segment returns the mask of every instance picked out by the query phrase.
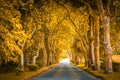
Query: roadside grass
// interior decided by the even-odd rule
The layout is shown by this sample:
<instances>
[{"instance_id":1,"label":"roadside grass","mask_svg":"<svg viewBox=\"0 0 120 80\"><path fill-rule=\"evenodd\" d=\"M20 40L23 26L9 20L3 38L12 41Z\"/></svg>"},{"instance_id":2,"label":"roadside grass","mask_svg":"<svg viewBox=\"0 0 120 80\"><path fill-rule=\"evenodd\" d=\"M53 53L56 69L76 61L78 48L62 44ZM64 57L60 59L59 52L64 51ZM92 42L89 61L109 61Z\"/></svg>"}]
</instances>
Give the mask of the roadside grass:
<instances>
[{"instance_id":1,"label":"roadside grass","mask_svg":"<svg viewBox=\"0 0 120 80\"><path fill-rule=\"evenodd\" d=\"M104 70L101 70L97 71L93 70L90 68L85 67L85 65L84 64L80 64L75 66L77 66L77 67L93 75L94 76L95 76L102 79L103 80L120 80L120 72L115 72L112 74L104 74Z\"/></svg>"},{"instance_id":2,"label":"roadside grass","mask_svg":"<svg viewBox=\"0 0 120 80\"><path fill-rule=\"evenodd\" d=\"M35 76L51 68L52 68L58 64L54 64L46 67L43 67L39 69L36 71L29 71L28 69L24 69L26 70L21 74L22 75L16 76L16 72L2 73L0 73L0 80L29 80L30 78Z\"/></svg>"}]
</instances>

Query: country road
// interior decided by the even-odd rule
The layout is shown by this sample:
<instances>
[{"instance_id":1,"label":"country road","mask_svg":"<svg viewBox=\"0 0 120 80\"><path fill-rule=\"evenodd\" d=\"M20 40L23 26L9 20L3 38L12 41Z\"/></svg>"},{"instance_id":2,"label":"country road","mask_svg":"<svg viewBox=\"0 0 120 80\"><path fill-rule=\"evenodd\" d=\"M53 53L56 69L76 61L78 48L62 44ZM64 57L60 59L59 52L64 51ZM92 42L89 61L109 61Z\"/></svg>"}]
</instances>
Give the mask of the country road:
<instances>
[{"instance_id":1,"label":"country road","mask_svg":"<svg viewBox=\"0 0 120 80\"><path fill-rule=\"evenodd\" d=\"M79 69L76 67L70 64L68 64L60 63L60 64L53 68L47 71L42 74L32 78L32 79L29 80L101 80L99 79L98 79L95 77L87 73L80 69Z\"/></svg>"}]
</instances>

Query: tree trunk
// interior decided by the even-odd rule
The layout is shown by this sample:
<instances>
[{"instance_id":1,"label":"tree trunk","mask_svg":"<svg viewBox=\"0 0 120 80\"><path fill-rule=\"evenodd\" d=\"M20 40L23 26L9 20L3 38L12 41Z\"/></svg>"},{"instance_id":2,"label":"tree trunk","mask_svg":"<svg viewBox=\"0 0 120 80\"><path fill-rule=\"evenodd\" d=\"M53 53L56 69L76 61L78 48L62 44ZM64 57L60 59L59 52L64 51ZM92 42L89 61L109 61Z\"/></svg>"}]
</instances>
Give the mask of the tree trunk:
<instances>
[{"instance_id":1,"label":"tree trunk","mask_svg":"<svg viewBox=\"0 0 120 80\"><path fill-rule=\"evenodd\" d=\"M75 61L78 66L79 62L79 59L78 52L76 52L76 59L75 60L77 61Z\"/></svg>"},{"instance_id":2,"label":"tree trunk","mask_svg":"<svg viewBox=\"0 0 120 80\"><path fill-rule=\"evenodd\" d=\"M105 65L106 63L106 68L105 73L113 73L112 64L112 50L110 40L110 17L104 15L102 18L104 30L104 50L105 48L104 52L105 50L105 55L106 59L104 60L106 60Z\"/></svg>"},{"instance_id":3,"label":"tree trunk","mask_svg":"<svg viewBox=\"0 0 120 80\"><path fill-rule=\"evenodd\" d=\"M75 63L75 54L76 53L72 52L72 62Z\"/></svg>"},{"instance_id":4,"label":"tree trunk","mask_svg":"<svg viewBox=\"0 0 120 80\"><path fill-rule=\"evenodd\" d=\"M47 56L47 65L50 65L50 60L49 62L50 58L50 51L49 40L47 35L45 35L44 40L44 45L46 50Z\"/></svg>"},{"instance_id":5,"label":"tree trunk","mask_svg":"<svg viewBox=\"0 0 120 80\"><path fill-rule=\"evenodd\" d=\"M83 57L84 57L83 53L80 53L80 63L83 63Z\"/></svg>"},{"instance_id":6,"label":"tree trunk","mask_svg":"<svg viewBox=\"0 0 120 80\"><path fill-rule=\"evenodd\" d=\"M46 50L47 49L43 48L43 66L47 66L47 55Z\"/></svg>"},{"instance_id":7,"label":"tree trunk","mask_svg":"<svg viewBox=\"0 0 120 80\"><path fill-rule=\"evenodd\" d=\"M24 68L24 55L23 52L20 56L20 68Z\"/></svg>"},{"instance_id":8,"label":"tree trunk","mask_svg":"<svg viewBox=\"0 0 120 80\"><path fill-rule=\"evenodd\" d=\"M26 51L24 54L24 66L27 66L29 63L29 55Z\"/></svg>"},{"instance_id":9,"label":"tree trunk","mask_svg":"<svg viewBox=\"0 0 120 80\"><path fill-rule=\"evenodd\" d=\"M23 68L24 68L24 62L25 64L24 59L24 49L26 41L30 36L34 36L32 35L34 34L36 30L35 29L26 37L21 45L22 49L21 48L22 52L20 56L20 67Z\"/></svg>"},{"instance_id":10,"label":"tree trunk","mask_svg":"<svg viewBox=\"0 0 120 80\"><path fill-rule=\"evenodd\" d=\"M88 59L89 60L88 54L88 50L86 49L88 49L86 44L83 38L81 36L81 40L80 38L81 42L82 49L84 52L84 57L85 61L84 64L85 62L85 67L88 67L89 66L88 62L89 63Z\"/></svg>"},{"instance_id":11,"label":"tree trunk","mask_svg":"<svg viewBox=\"0 0 120 80\"><path fill-rule=\"evenodd\" d=\"M95 67L95 61L94 48L94 40L93 36L94 38L93 33L93 27L94 27L93 23L93 19L94 18L90 17L90 35L89 33L90 37L90 41L89 48L91 60L91 66L94 67Z\"/></svg>"},{"instance_id":12,"label":"tree trunk","mask_svg":"<svg viewBox=\"0 0 120 80\"><path fill-rule=\"evenodd\" d=\"M22 52L20 56L20 68L24 68L24 48L26 41L26 39L25 39L22 45Z\"/></svg>"},{"instance_id":13,"label":"tree trunk","mask_svg":"<svg viewBox=\"0 0 120 80\"><path fill-rule=\"evenodd\" d=\"M107 16L108 13L109 15L110 10L109 12L110 8L109 10L110 6L109 8L111 1L112 0L108 0L106 4L107 4L105 7L105 9L102 2L102 0L96 0L97 5L100 12L101 17L102 21L102 23L104 30L104 48L106 59L106 63L105 61L106 65L106 68L105 73L113 73L112 64L112 50L110 40L110 17Z\"/></svg>"},{"instance_id":14,"label":"tree trunk","mask_svg":"<svg viewBox=\"0 0 120 80\"><path fill-rule=\"evenodd\" d=\"M88 58L89 60L88 55L88 53L84 47L83 45L84 55L85 63L85 67L88 67L89 66L88 62L89 64Z\"/></svg>"},{"instance_id":15,"label":"tree trunk","mask_svg":"<svg viewBox=\"0 0 120 80\"><path fill-rule=\"evenodd\" d=\"M43 66L47 66L47 58L48 58L46 49L44 40L43 42L44 43L43 46L43 50L42 48L43 52L43 61L42 59L43 63Z\"/></svg>"},{"instance_id":16,"label":"tree trunk","mask_svg":"<svg viewBox=\"0 0 120 80\"><path fill-rule=\"evenodd\" d=\"M88 58L86 53L84 53L85 63L85 67L88 67Z\"/></svg>"},{"instance_id":17,"label":"tree trunk","mask_svg":"<svg viewBox=\"0 0 120 80\"><path fill-rule=\"evenodd\" d=\"M52 58L52 62L54 65L55 61L55 54L53 50Z\"/></svg>"},{"instance_id":18,"label":"tree trunk","mask_svg":"<svg viewBox=\"0 0 120 80\"><path fill-rule=\"evenodd\" d=\"M33 64L36 64L36 59L39 55L39 49L38 49L35 56L33 58Z\"/></svg>"},{"instance_id":19,"label":"tree trunk","mask_svg":"<svg viewBox=\"0 0 120 80\"><path fill-rule=\"evenodd\" d=\"M49 60L49 65L53 64L52 63L52 53L50 51Z\"/></svg>"},{"instance_id":20,"label":"tree trunk","mask_svg":"<svg viewBox=\"0 0 120 80\"><path fill-rule=\"evenodd\" d=\"M100 43L99 40L99 17L97 15L95 18L95 24L94 22L95 26L94 24L95 30L95 66L96 64L95 68L96 70L100 70L100 63L99 50Z\"/></svg>"}]
</instances>

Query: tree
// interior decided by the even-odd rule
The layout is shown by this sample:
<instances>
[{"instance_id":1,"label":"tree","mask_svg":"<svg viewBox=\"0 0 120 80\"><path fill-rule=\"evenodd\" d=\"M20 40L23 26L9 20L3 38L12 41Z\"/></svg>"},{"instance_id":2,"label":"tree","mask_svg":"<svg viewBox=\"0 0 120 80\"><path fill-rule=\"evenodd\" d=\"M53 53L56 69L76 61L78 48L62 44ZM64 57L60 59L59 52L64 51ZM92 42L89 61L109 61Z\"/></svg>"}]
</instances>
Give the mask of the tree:
<instances>
[{"instance_id":1,"label":"tree","mask_svg":"<svg viewBox=\"0 0 120 80\"><path fill-rule=\"evenodd\" d=\"M110 11L108 10L110 10L110 6L111 0L108 0L106 4L106 10L103 5L102 0L100 0L95 2L97 2L98 9L99 9L102 22L102 23L104 30L104 48L105 54L106 58L105 56L106 60L105 59L106 63L105 61L106 67L106 71L104 72L109 73L113 73L112 64L112 50L110 40L110 16L108 15Z\"/></svg>"}]
</instances>

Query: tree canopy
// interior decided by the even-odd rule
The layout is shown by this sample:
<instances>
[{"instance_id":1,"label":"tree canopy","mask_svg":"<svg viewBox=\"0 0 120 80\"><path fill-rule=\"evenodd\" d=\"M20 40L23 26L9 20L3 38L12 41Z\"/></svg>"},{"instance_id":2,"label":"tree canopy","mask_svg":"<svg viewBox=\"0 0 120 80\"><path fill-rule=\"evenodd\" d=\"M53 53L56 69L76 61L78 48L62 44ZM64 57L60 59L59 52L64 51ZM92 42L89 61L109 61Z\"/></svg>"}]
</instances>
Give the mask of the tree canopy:
<instances>
[{"instance_id":1,"label":"tree canopy","mask_svg":"<svg viewBox=\"0 0 120 80\"><path fill-rule=\"evenodd\" d=\"M61 52L62 54L64 51L68 51L70 57L72 62L79 64L83 58L84 56L84 59L86 66L92 66L96 67L96 69L100 70L100 61L101 59L107 62L106 63L110 63L106 68L107 73L109 73L110 69L113 69L109 66L112 66L111 63L109 55L116 54L120 54L120 30L119 32L120 26L120 1L118 0L84 0L1 0L0 3L0 66L4 63L8 64L7 63L11 61L19 64L17 65L20 66L24 66L32 63L44 66L50 65L50 64L59 62L59 57Z\"/></svg>"}]
</instances>

